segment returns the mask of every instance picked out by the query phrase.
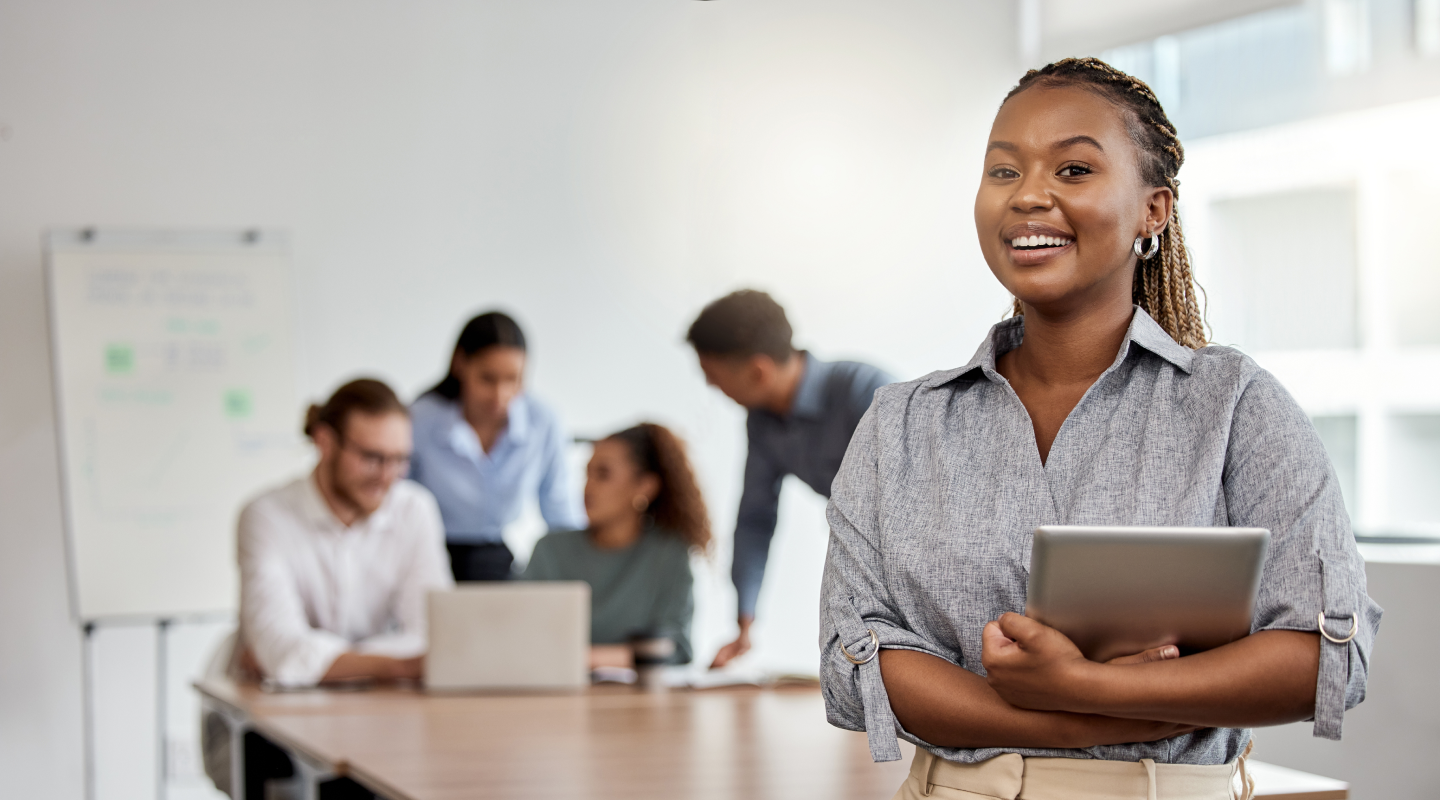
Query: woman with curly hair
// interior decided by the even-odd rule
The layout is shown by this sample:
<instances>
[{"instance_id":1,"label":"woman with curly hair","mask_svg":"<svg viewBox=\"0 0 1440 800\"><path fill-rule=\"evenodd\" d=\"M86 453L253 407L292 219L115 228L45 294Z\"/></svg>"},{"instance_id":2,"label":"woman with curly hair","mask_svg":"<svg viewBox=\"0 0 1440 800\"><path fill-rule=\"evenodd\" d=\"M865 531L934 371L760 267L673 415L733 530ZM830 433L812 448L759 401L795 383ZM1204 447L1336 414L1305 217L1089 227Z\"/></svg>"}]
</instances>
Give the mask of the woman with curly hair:
<instances>
[{"instance_id":1,"label":"woman with curly hair","mask_svg":"<svg viewBox=\"0 0 1440 800\"><path fill-rule=\"evenodd\" d=\"M708 513L680 438L665 427L644 422L596 441L588 469L583 503L591 525L586 530L553 532L538 541L523 577L528 580L584 580L591 586L591 666L627 666L631 658L627 644L632 639L667 639L674 643L673 663L688 663L691 659L690 626L694 609L690 553L707 549L711 534Z\"/></svg>"}]
</instances>

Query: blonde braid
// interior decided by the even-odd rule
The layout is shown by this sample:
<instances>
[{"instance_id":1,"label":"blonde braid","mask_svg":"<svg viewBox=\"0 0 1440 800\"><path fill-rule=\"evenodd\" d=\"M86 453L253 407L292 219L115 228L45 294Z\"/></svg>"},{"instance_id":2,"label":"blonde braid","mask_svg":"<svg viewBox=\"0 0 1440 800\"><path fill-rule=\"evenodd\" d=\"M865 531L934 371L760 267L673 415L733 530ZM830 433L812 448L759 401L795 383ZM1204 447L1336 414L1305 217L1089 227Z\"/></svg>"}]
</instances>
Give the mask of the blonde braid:
<instances>
[{"instance_id":1,"label":"blonde braid","mask_svg":"<svg viewBox=\"0 0 1440 800\"><path fill-rule=\"evenodd\" d=\"M1038 83L1051 86L1080 85L1092 87L1127 111L1127 127L1140 152L1142 177L1152 186L1169 188L1178 204L1179 182L1176 176L1184 160L1184 151L1177 132L1152 90L1144 82L1094 58L1068 58L1027 73L1005 100ZM1178 209L1174 209L1165 230L1159 236L1159 250L1151 259L1137 259L1132 296L1134 303L1142 307L1176 342L1195 350L1208 344L1206 317L1198 302L1197 291L1203 291L1195 281L1189 255L1185 245ZM1023 307L1017 297L1012 305L1012 316L1023 316Z\"/></svg>"}]
</instances>

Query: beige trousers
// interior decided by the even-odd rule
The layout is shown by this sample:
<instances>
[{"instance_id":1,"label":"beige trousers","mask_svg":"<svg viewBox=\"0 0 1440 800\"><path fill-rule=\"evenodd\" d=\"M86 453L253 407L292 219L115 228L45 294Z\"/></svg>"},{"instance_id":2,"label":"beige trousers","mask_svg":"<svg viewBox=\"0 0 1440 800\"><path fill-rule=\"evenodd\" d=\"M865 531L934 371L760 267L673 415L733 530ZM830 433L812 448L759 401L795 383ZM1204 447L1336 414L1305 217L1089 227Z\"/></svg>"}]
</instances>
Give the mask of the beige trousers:
<instances>
[{"instance_id":1,"label":"beige trousers","mask_svg":"<svg viewBox=\"0 0 1440 800\"><path fill-rule=\"evenodd\" d=\"M1253 783L1244 766L1250 751L1249 747L1235 763L1210 766L1171 764L1157 764L1148 759L1138 762L1128 762L1059 758L1026 758L1016 754L1004 754L976 764L964 764L940 759L918 748L908 777L891 800L919 800L926 797L941 800L1171 800L1247 800L1253 797Z\"/></svg>"}]
</instances>

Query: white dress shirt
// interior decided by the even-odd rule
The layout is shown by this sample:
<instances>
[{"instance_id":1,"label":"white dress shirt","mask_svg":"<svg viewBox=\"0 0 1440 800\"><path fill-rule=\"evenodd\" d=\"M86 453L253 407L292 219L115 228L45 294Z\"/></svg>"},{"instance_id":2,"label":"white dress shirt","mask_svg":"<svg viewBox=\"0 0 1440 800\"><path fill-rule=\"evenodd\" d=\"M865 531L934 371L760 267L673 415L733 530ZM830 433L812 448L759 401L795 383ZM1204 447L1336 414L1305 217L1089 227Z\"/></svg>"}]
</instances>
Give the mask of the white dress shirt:
<instances>
[{"instance_id":1,"label":"white dress shirt","mask_svg":"<svg viewBox=\"0 0 1440 800\"><path fill-rule=\"evenodd\" d=\"M348 651L407 658L423 654L427 646L426 596L429 591L453 587L444 544L444 531L436 501L426 489L408 479L396 482L377 511L347 528L329 510L311 474L261 495L243 508L238 524L238 555L241 574L241 641L248 646L267 677L284 686L316 685L338 656Z\"/></svg>"}]
</instances>

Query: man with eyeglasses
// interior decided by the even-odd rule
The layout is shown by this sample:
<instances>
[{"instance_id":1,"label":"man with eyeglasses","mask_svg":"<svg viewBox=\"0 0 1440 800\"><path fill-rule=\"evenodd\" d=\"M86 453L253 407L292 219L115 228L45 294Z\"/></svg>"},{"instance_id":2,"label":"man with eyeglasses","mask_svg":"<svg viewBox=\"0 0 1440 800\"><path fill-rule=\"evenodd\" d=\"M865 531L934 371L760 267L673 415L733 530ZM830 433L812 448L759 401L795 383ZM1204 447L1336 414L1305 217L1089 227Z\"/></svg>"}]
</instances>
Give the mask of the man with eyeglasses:
<instances>
[{"instance_id":1,"label":"man with eyeglasses","mask_svg":"<svg viewBox=\"0 0 1440 800\"><path fill-rule=\"evenodd\" d=\"M241 597L240 626L231 671L287 688L364 679L420 679L427 645L426 598L428 591L453 587L444 544L444 531L436 501L424 487L405 479L413 446L408 410L389 387L377 380L361 379L343 385L325 404L308 408L304 430L319 452L313 472L255 498L241 512L238 527ZM267 780L294 775L288 755L253 731L245 741L246 798L263 798ZM228 742L216 740L206 745L207 769L218 784L228 783L229 764L208 763L228 760ZM371 796L357 785L342 779L322 786L322 798Z\"/></svg>"},{"instance_id":2,"label":"man with eyeglasses","mask_svg":"<svg viewBox=\"0 0 1440 800\"><path fill-rule=\"evenodd\" d=\"M312 473L254 499L241 513L238 530L241 579L241 662L267 680L283 686L303 686L341 680L420 678L426 646L426 593L454 585L447 564L442 523L434 498L420 485L405 479L412 447L411 425L406 408L386 384L363 378L341 386L324 405L309 407L304 428L320 455Z\"/></svg>"}]
</instances>

